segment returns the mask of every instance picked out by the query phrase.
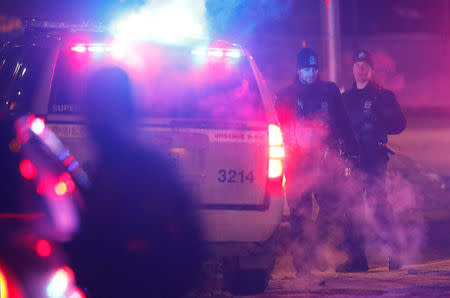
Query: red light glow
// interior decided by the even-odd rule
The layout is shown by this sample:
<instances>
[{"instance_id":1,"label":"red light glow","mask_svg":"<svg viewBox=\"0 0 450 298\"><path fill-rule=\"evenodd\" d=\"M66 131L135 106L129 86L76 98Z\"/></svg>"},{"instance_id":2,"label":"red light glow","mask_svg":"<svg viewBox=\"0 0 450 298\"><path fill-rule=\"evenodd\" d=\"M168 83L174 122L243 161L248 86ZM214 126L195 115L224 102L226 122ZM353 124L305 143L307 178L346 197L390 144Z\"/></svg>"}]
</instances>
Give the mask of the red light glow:
<instances>
[{"instance_id":1,"label":"red light glow","mask_svg":"<svg viewBox=\"0 0 450 298\"><path fill-rule=\"evenodd\" d=\"M28 220L33 220L38 219L44 217L44 214L40 213L32 214L12 213L1 213L0 215L0 219L9 219Z\"/></svg>"},{"instance_id":2,"label":"red light glow","mask_svg":"<svg viewBox=\"0 0 450 298\"><path fill-rule=\"evenodd\" d=\"M19 169L23 177L27 179L32 179L36 177L37 173L37 171L35 167L32 163L31 161L26 159L27 160L22 160L19 165Z\"/></svg>"},{"instance_id":3,"label":"red light glow","mask_svg":"<svg viewBox=\"0 0 450 298\"><path fill-rule=\"evenodd\" d=\"M0 298L7 298L9 297L8 294L7 280L5 275L1 269L0 270Z\"/></svg>"},{"instance_id":4,"label":"red light glow","mask_svg":"<svg viewBox=\"0 0 450 298\"><path fill-rule=\"evenodd\" d=\"M71 46L71 51L81 53L83 53L87 51L87 49L85 45L76 45L72 47Z\"/></svg>"},{"instance_id":5,"label":"red light glow","mask_svg":"<svg viewBox=\"0 0 450 298\"><path fill-rule=\"evenodd\" d=\"M68 297L71 298L86 298L85 294L79 289L77 288L71 292Z\"/></svg>"},{"instance_id":6,"label":"red light glow","mask_svg":"<svg viewBox=\"0 0 450 298\"><path fill-rule=\"evenodd\" d=\"M30 115L27 119L25 125L26 123L26 127L30 129L31 128L33 123L36 118L34 115Z\"/></svg>"},{"instance_id":7,"label":"red light glow","mask_svg":"<svg viewBox=\"0 0 450 298\"><path fill-rule=\"evenodd\" d=\"M50 244L47 240L42 239L38 241L36 245L36 251L40 257L47 257L51 255L52 249L52 248Z\"/></svg>"},{"instance_id":8,"label":"red light glow","mask_svg":"<svg viewBox=\"0 0 450 298\"><path fill-rule=\"evenodd\" d=\"M73 155L70 155L64 162L64 166L66 166L70 165L71 162L75 159Z\"/></svg>"}]
</instances>

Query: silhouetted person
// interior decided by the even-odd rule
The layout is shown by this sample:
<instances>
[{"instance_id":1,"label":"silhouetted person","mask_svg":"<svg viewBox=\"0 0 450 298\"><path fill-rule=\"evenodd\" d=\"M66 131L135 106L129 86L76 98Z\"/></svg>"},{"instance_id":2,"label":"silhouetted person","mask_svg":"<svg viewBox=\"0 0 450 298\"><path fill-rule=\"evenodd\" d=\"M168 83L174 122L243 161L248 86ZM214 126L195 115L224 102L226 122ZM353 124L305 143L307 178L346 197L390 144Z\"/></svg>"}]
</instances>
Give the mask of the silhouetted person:
<instances>
[{"instance_id":1,"label":"silhouetted person","mask_svg":"<svg viewBox=\"0 0 450 298\"><path fill-rule=\"evenodd\" d=\"M96 170L92 177L92 187L86 196L85 214L80 235L76 242L74 268L79 271L80 285L87 288L92 297L170 297L183 295L198 283L204 254L202 232L194 211L193 200L182 188L163 158L143 147L135 141L137 132L130 83L127 74L118 67L100 69L89 79L84 106L89 131L96 147L99 158Z\"/></svg>"}]
</instances>

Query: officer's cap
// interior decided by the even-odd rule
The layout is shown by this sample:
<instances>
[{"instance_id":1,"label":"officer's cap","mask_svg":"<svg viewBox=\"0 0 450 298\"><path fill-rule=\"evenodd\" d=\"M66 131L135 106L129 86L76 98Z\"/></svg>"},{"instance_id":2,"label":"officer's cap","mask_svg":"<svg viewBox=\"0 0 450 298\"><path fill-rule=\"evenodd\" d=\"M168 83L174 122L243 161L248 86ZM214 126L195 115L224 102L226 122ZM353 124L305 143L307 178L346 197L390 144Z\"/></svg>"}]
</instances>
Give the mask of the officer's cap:
<instances>
[{"instance_id":1,"label":"officer's cap","mask_svg":"<svg viewBox=\"0 0 450 298\"><path fill-rule=\"evenodd\" d=\"M298 53L297 58L297 67L300 69L309 67L313 67L318 68L318 58L316 54L312 49L308 48L304 48Z\"/></svg>"},{"instance_id":2,"label":"officer's cap","mask_svg":"<svg viewBox=\"0 0 450 298\"><path fill-rule=\"evenodd\" d=\"M357 62L366 62L372 69L373 67L373 60L371 54L366 50L360 50L356 51L353 57L353 64L355 64Z\"/></svg>"}]
</instances>

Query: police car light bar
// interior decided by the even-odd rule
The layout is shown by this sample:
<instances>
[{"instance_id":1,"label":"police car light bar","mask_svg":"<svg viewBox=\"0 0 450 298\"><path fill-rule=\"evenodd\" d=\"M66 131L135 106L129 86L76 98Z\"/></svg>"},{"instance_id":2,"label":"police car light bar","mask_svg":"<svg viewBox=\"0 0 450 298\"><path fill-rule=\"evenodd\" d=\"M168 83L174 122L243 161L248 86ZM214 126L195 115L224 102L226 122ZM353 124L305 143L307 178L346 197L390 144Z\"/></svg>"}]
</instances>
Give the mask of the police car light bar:
<instances>
[{"instance_id":1,"label":"police car light bar","mask_svg":"<svg viewBox=\"0 0 450 298\"><path fill-rule=\"evenodd\" d=\"M70 49L71 51L79 53L83 53L88 52L101 54L106 52L109 51L110 51L110 47L105 44L76 44L70 47Z\"/></svg>"},{"instance_id":2,"label":"police car light bar","mask_svg":"<svg viewBox=\"0 0 450 298\"><path fill-rule=\"evenodd\" d=\"M74 32L79 31L103 32L107 32L107 28L101 23L97 23L83 22L78 24L74 24L62 22L45 21L34 18L25 18L21 20L25 29L54 29L70 31Z\"/></svg>"},{"instance_id":3,"label":"police car light bar","mask_svg":"<svg viewBox=\"0 0 450 298\"><path fill-rule=\"evenodd\" d=\"M199 48L191 51L191 54L195 56L200 56L204 57L208 56L219 57L224 57L224 56L232 58L240 58L242 54L240 49L231 49L211 48Z\"/></svg>"}]
</instances>

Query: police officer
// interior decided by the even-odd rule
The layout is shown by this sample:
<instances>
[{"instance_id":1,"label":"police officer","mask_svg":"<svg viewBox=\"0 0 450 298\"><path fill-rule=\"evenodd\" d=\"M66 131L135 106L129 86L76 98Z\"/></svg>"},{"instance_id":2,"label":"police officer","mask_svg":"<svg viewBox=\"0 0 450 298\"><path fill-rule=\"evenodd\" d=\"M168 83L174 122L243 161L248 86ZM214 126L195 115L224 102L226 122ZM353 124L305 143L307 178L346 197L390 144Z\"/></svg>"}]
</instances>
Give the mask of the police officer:
<instances>
[{"instance_id":1,"label":"police officer","mask_svg":"<svg viewBox=\"0 0 450 298\"><path fill-rule=\"evenodd\" d=\"M350 155L354 152L356 142L342 101L340 92L335 83L323 81L319 78L319 68L318 57L312 49L304 48L297 54L297 75L293 84L283 89L279 93L275 104L278 115L285 137L288 152L287 169L287 197L291 210L291 238L297 239L302 238L299 242L303 247L294 252L294 261L297 271L310 269L306 263L312 259L307 255L316 250L315 246L305 250L304 244L316 242L317 246L329 236L325 232L329 223L322 220L336 207L332 207L338 200L335 187L336 181L331 181L335 172L343 175L345 168L337 169L336 162L324 162L325 159L339 161L344 152ZM323 264L323 257L317 254L313 265L320 269L327 269L327 264ZM303 256L295 256L301 250L308 252ZM323 236L318 235L319 230Z\"/></svg>"},{"instance_id":2,"label":"police officer","mask_svg":"<svg viewBox=\"0 0 450 298\"><path fill-rule=\"evenodd\" d=\"M394 93L381 87L373 81L373 60L369 52L362 50L358 50L353 57L353 73L355 80L352 87L343 94L343 101L346 107L351 123L359 144L360 152L360 169L366 174L365 189L366 199L375 201L374 215L378 224L383 226L388 232L392 227L392 210L386 199L386 193L384 189L384 181L389 155L394 153L387 147L388 135L401 133L406 128L406 120L395 97ZM348 262L341 271L368 271L366 256L364 252L364 244L360 236L360 241L354 238L348 241L352 244L348 247L350 257ZM399 248L395 236L391 234L390 239L380 239L390 245L394 255L389 264L391 269L397 269L400 265L398 258Z\"/></svg>"}]
</instances>

